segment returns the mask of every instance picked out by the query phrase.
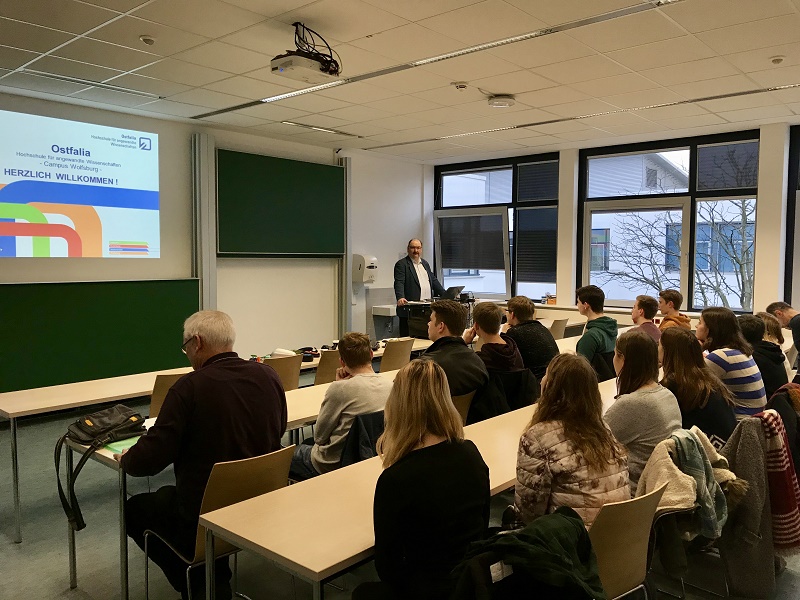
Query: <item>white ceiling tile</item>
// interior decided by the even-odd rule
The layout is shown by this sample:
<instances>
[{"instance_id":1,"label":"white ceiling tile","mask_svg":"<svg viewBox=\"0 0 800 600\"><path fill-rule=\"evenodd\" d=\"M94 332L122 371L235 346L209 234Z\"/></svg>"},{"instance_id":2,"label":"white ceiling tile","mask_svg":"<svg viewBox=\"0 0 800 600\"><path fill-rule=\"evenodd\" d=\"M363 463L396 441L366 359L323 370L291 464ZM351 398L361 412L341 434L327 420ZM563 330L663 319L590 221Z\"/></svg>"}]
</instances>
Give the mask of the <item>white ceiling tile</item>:
<instances>
[{"instance_id":1,"label":"white ceiling tile","mask_svg":"<svg viewBox=\"0 0 800 600\"><path fill-rule=\"evenodd\" d=\"M412 23L391 29L352 41L351 44L364 50L394 59L399 64L448 53L461 48L465 45L461 42L416 24Z\"/></svg>"},{"instance_id":2,"label":"white ceiling tile","mask_svg":"<svg viewBox=\"0 0 800 600\"><path fill-rule=\"evenodd\" d=\"M547 26L544 22L500 0L488 0L440 15L419 21L422 26L457 39L468 44L477 44L506 38L540 29Z\"/></svg>"},{"instance_id":3,"label":"white ceiling tile","mask_svg":"<svg viewBox=\"0 0 800 600\"><path fill-rule=\"evenodd\" d=\"M725 60L737 68L746 73L777 68L800 65L800 44L788 44L777 46L771 46L754 50L725 55ZM783 57L783 61L778 65L773 64L771 59L777 56Z\"/></svg>"},{"instance_id":4,"label":"white ceiling tile","mask_svg":"<svg viewBox=\"0 0 800 600\"><path fill-rule=\"evenodd\" d=\"M378 70L396 65L397 61L393 59L359 48L350 44L340 44L333 47L339 58L342 76L349 77Z\"/></svg>"},{"instance_id":5,"label":"white ceiling tile","mask_svg":"<svg viewBox=\"0 0 800 600\"><path fill-rule=\"evenodd\" d=\"M506 45L487 51L498 57L525 68L537 67L592 55L596 53L593 49L563 33L556 33Z\"/></svg>"},{"instance_id":6,"label":"white ceiling tile","mask_svg":"<svg viewBox=\"0 0 800 600\"><path fill-rule=\"evenodd\" d=\"M582 131L568 132L558 134L557 137L568 141L581 141L599 139L603 139L611 137L608 132L597 129L587 129Z\"/></svg>"},{"instance_id":7,"label":"white ceiling tile","mask_svg":"<svg viewBox=\"0 0 800 600\"><path fill-rule=\"evenodd\" d=\"M328 97L353 103L366 103L393 97L399 95L398 92L377 87L366 82L356 82L321 91L316 93L321 96Z\"/></svg>"},{"instance_id":8,"label":"white ceiling tile","mask_svg":"<svg viewBox=\"0 0 800 600\"><path fill-rule=\"evenodd\" d=\"M175 102L168 100L158 100L153 102L138 106L136 110L141 110L179 117L188 118L196 115L200 112L197 106Z\"/></svg>"},{"instance_id":9,"label":"white ceiling tile","mask_svg":"<svg viewBox=\"0 0 800 600\"><path fill-rule=\"evenodd\" d=\"M790 109L783 105L776 105L772 106L762 107L730 111L718 112L716 114L730 122L734 123L748 121L762 121L773 118L791 116L793 114Z\"/></svg>"},{"instance_id":10,"label":"white ceiling tile","mask_svg":"<svg viewBox=\"0 0 800 600\"><path fill-rule=\"evenodd\" d=\"M305 129L285 124L278 122L255 126L253 129L271 134L294 137L301 134Z\"/></svg>"},{"instance_id":11,"label":"white ceiling tile","mask_svg":"<svg viewBox=\"0 0 800 600\"><path fill-rule=\"evenodd\" d=\"M515 142L504 140L498 140L480 135L475 135L473 136L468 136L463 138L459 138L459 142L469 147L482 149L485 150L513 150L520 149L521 145Z\"/></svg>"},{"instance_id":12,"label":"white ceiling tile","mask_svg":"<svg viewBox=\"0 0 800 600\"><path fill-rule=\"evenodd\" d=\"M683 100L681 96L665 88L656 88L653 89L602 97L601 99L606 102L620 108L635 108Z\"/></svg>"},{"instance_id":13,"label":"white ceiling tile","mask_svg":"<svg viewBox=\"0 0 800 600\"><path fill-rule=\"evenodd\" d=\"M697 104L691 103L687 103L670 106L647 109L638 113L646 119L662 122L666 120L703 115L707 115L709 113Z\"/></svg>"},{"instance_id":14,"label":"white ceiling tile","mask_svg":"<svg viewBox=\"0 0 800 600\"><path fill-rule=\"evenodd\" d=\"M226 3L263 16L270 17L274 17L306 5L313 4L316 0L224 0Z\"/></svg>"},{"instance_id":15,"label":"white ceiling tile","mask_svg":"<svg viewBox=\"0 0 800 600\"><path fill-rule=\"evenodd\" d=\"M253 127L258 125L262 125L268 122L265 120L246 115L242 115L234 112L235 113L226 113L205 118L200 121L240 127Z\"/></svg>"},{"instance_id":16,"label":"white ceiling tile","mask_svg":"<svg viewBox=\"0 0 800 600\"><path fill-rule=\"evenodd\" d=\"M264 20L264 16L235 7L229 3L218 0L158 0L137 10L135 14L139 17L188 31L199 35L215 38L234 32Z\"/></svg>"},{"instance_id":17,"label":"white ceiling tile","mask_svg":"<svg viewBox=\"0 0 800 600\"><path fill-rule=\"evenodd\" d=\"M270 66L271 57L247 49L215 41L208 43L177 54L173 58L224 71L240 74Z\"/></svg>"},{"instance_id":18,"label":"white ceiling tile","mask_svg":"<svg viewBox=\"0 0 800 600\"><path fill-rule=\"evenodd\" d=\"M118 16L119 14L99 7L70 0L33 0L15 1L11 0L0 2L0 16L72 33L80 34Z\"/></svg>"},{"instance_id":19,"label":"white ceiling tile","mask_svg":"<svg viewBox=\"0 0 800 600\"><path fill-rule=\"evenodd\" d=\"M572 85L573 88L596 97L621 94L629 92L651 89L658 86L657 84L635 73L627 73L600 79L596 79L583 82L579 82Z\"/></svg>"},{"instance_id":20,"label":"white ceiling tile","mask_svg":"<svg viewBox=\"0 0 800 600\"><path fill-rule=\"evenodd\" d=\"M298 117L292 120L294 122L318 127L334 129L345 131L340 127L349 126L348 122L342 119L331 117L327 115L315 114L310 114L310 115ZM353 133L348 131L347 133Z\"/></svg>"},{"instance_id":21,"label":"white ceiling tile","mask_svg":"<svg viewBox=\"0 0 800 600\"><path fill-rule=\"evenodd\" d=\"M754 21L771 17L790 14L794 12L792 5L788 0L694 0L690 2L678 3L665 9L665 13L689 31L695 33L740 24L745 24Z\"/></svg>"},{"instance_id":22,"label":"white ceiling tile","mask_svg":"<svg viewBox=\"0 0 800 600\"><path fill-rule=\"evenodd\" d=\"M800 115L800 103L793 103L788 105L789 108L793 111L795 115ZM0 83L2 83L2 80L0 80Z\"/></svg>"},{"instance_id":23,"label":"white ceiling tile","mask_svg":"<svg viewBox=\"0 0 800 600\"><path fill-rule=\"evenodd\" d=\"M238 113L272 121L292 121L297 118L303 116L307 116L308 113L293 108L287 107L277 106L272 103L259 104L259 105L235 111ZM291 130L295 133L297 128L295 127Z\"/></svg>"},{"instance_id":24,"label":"white ceiling tile","mask_svg":"<svg viewBox=\"0 0 800 600\"><path fill-rule=\"evenodd\" d=\"M125 71L138 68L160 59L160 57L150 53L142 52L129 48L87 38L77 38L67 45L55 51L53 55Z\"/></svg>"},{"instance_id":25,"label":"white ceiling tile","mask_svg":"<svg viewBox=\"0 0 800 600\"><path fill-rule=\"evenodd\" d=\"M305 130L293 138L296 142L313 144L324 142L333 142L340 143L342 140L349 139L349 136L336 133L332 133L309 130Z\"/></svg>"},{"instance_id":26,"label":"white ceiling tile","mask_svg":"<svg viewBox=\"0 0 800 600\"><path fill-rule=\"evenodd\" d=\"M624 67L601 55L595 55L566 61L533 69L534 72L559 83L568 84L621 74L629 71Z\"/></svg>"},{"instance_id":27,"label":"white ceiling tile","mask_svg":"<svg viewBox=\"0 0 800 600\"><path fill-rule=\"evenodd\" d=\"M578 28L570 31L570 36L599 51L606 52L628 48L662 40L684 36L684 30L672 22L658 11L650 10Z\"/></svg>"},{"instance_id":28,"label":"white ceiling tile","mask_svg":"<svg viewBox=\"0 0 800 600\"><path fill-rule=\"evenodd\" d=\"M39 56L39 53L4 46L0 46L0 68L9 69L15 69L32 60Z\"/></svg>"},{"instance_id":29,"label":"white ceiling tile","mask_svg":"<svg viewBox=\"0 0 800 600\"><path fill-rule=\"evenodd\" d=\"M659 119L657 122L665 125L672 129L687 129L704 126L722 124L727 122L716 114L706 113L700 115L680 117L676 118Z\"/></svg>"},{"instance_id":30,"label":"white ceiling tile","mask_svg":"<svg viewBox=\"0 0 800 600\"><path fill-rule=\"evenodd\" d=\"M498 121L490 117L477 117L455 122L448 123L449 126L462 132L472 132L496 129L503 127Z\"/></svg>"},{"instance_id":31,"label":"white ceiling tile","mask_svg":"<svg viewBox=\"0 0 800 600\"><path fill-rule=\"evenodd\" d=\"M766 70L753 72L748 73L748 77L763 87L779 86L800 83L800 65L784 67L774 67Z\"/></svg>"},{"instance_id":32,"label":"white ceiling tile","mask_svg":"<svg viewBox=\"0 0 800 600\"><path fill-rule=\"evenodd\" d=\"M130 16L125 16L104 26L88 35L92 38L138 50L145 51L162 56L168 56L206 42L208 38L149 21ZM143 34L153 37L156 42L152 45L147 45L139 39Z\"/></svg>"},{"instance_id":33,"label":"white ceiling tile","mask_svg":"<svg viewBox=\"0 0 800 600\"><path fill-rule=\"evenodd\" d=\"M47 73L51 73L93 81L100 82L120 74L120 71L76 61L60 58L53 56L43 56L27 68Z\"/></svg>"},{"instance_id":34,"label":"white ceiling tile","mask_svg":"<svg viewBox=\"0 0 800 600\"><path fill-rule=\"evenodd\" d=\"M533 91L556 86L555 82L544 78L527 70L523 70L504 74L492 76L471 81L471 84L484 90L496 94L500 93L511 94L520 94L526 92Z\"/></svg>"},{"instance_id":35,"label":"white ceiling tile","mask_svg":"<svg viewBox=\"0 0 800 600\"><path fill-rule=\"evenodd\" d=\"M525 127L515 129L511 129L481 134L492 139L508 140L515 141L522 139L531 139L535 132L533 129Z\"/></svg>"},{"instance_id":36,"label":"white ceiling tile","mask_svg":"<svg viewBox=\"0 0 800 600\"><path fill-rule=\"evenodd\" d=\"M0 40L4 45L26 50L41 52L46 52L73 38L70 34L16 21L0 18Z\"/></svg>"},{"instance_id":37,"label":"white ceiling tile","mask_svg":"<svg viewBox=\"0 0 800 600\"><path fill-rule=\"evenodd\" d=\"M275 102L275 105L293 108L307 112L316 113L324 112L352 106L352 104L347 102L313 94L306 94Z\"/></svg>"},{"instance_id":38,"label":"white ceiling tile","mask_svg":"<svg viewBox=\"0 0 800 600\"><path fill-rule=\"evenodd\" d=\"M330 116L343 119L355 123L362 123L368 121L372 121L384 118L388 118L394 115L377 109L360 106L349 106L351 107L337 109L326 113ZM378 122L376 125L380 125Z\"/></svg>"},{"instance_id":39,"label":"white ceiling tile","mask_svg":"<svg viewBox=\"0 0 800 600\"><path fill-rule=\"evenodd\" d=\"M740 73L722 58L716 57L689 62L639 71L644 76L665 86L670 86L678 84L736 75Z\"/></svg>"},{"instance_id":40,"label":"white ceiling tile","mask_svg":"<svg viewBox=\"0 0 800 600\"><path fill-rule=\"evenodd\" d=\"M368 123L355 123L336 127L338 130L355 135L364 136L371 136L389 132L391 130L378 126L373 122ZM326 115L317 115L323 117Z\"/></svg>"},{"instance_id":41,"label":"white ceiling tile","mask_svg":"<svg viewBox=\"0 0 800 600\"><path fill-rule=\"evenodd\" d=\"M642 119L641 123L626 125L613 126L602 128L605 130L615 135L622 136L651 133L660 133L670 131L666 126Z\"/></svg>"},{"instance_id":42,"label":"white ceiling tile","mask_svg":"<svg viewBox=\"0 0 800 600\"><path fill-rule=\"evenodd\" d=\"M496 108L489 106L487 101L483 100L476 103L472 103L464 105L460 108L467 110L476 115L488 117L494 119L503 126L507 125L544 120L555 118L553 114L537 108L532 108L525 104L518 103L511 107L505 108Z\"/></svg>"},{"instance_id":43,"label":"white ceiling tile","mask_svg":"<svg viewBox=\"0 0 800 600\"><path fill-rule=\"evenodd\" d=\"M671 86L672 90L677 93L688 99L697 99L705 97L756 89L760 86L742 74L733 76L675 85Z\"/></svg>"},{"instance_id":44,"label":"white ceiling tile","mask_svg":"<svg viewBox=\"0 0 800 600\"><path fill-rule=\"evenodd\" d=\"M582 119L580 120L571 120L545 124L535 126L530 130L542 134L559 134L569 132L580 131L588 129L589 125L584 122L586 121Z\"/></svg>"},{"instance_id":45,"label":"white ceiling tile","mask_svg":"<svg viewBox=\"0 0 800 600\"><path fill-rule=\"evenodd\" d=\"M800 41L800 15L795 14L760 20L713 30L697 34L698 38L720 54L731 54L755 49L783 44L795 43Z\"/></svg>"},{"instance_id":46,"label":"white ceiling tile","mask_svg":"<svg viewBox=\"0 0 800 600\"><path fill-rule=\"evenodd\" d=\"M612 114L581 119L587 126L594 127L607 130L609 127L622 126L634 126L641 125L647 122L645 119L632 112L622 112Z\"/></svg>"},{"instance_id":47,"label":"white ceiling tile","mask_svg":"<svg viewBox=\"0 0 800 600\"><path fill-rule=\"evenodd\" d=\"M145 0L83 0L84 2L119 12L125 12L130 10L145 3Z\"/></svg>"},{"instance_id":48,"label":"white ceiling tile","mask_svg":"<svg viewBox=\"0 0 800 600\"><path fill-rule=\"evenodd\" d=\"M545 145L554 144L560 141L557 137L550 135L538 135L514 141L526 147L539 147Z\"/></svg>"},{"instance_id":49,"label":"white ceiling tile","mask_svg":"<svg viewBox=\"0 0 800 600\"><path fill-rule=\"evenodd\" d=\"M246 103L250 99L225 94L211 90L201 88L197 88L173 95L169 99L173 101L187 104L191 104L210 109L220 109L240 105Z\"/></svg>"},{"instance_id":50,"label":"white ceiling tile","mask_svg":"<svg viewBox=\"0 0 800 600\"><path fill-rule=\"evenodd\" d=\"M770 92L769 95L774 96L782 102L788 104L793 103L800 102L800 88L791 88L793 89L777 90L779 91Z\"/></svg>"},{"instance_id":51,"label":"white ceiling tile","mask_svg":"<svg viewBox=\"0 0 800 600\"><path fill-rule=\"evenodd\" d=\"M213 69L173 59L166 59L159 62L141 69L136 73L143 75L175 82L191 86L201 86L230 77L230 74Z\"/></svg>"},{"instance_id":52,"label":"white ceiling tile","mask_svg":"<svg viewBox=\"0 0 800 600\"><path fill-rule=\"evenodd\" d=\"M208 89L246 98L255 99L260 99L294 91L290 88L281 86L255 79L243 76L235 76L223 80L210 83L204 86Z\"/></svg>"},{"instance_id":53,"label":"white ceiling tile","mask_svg":"<svg viewBox=\"0 0 800 600\"><path fill-rule=\"evenodd\" d=\"M133 94L98 88L91 89L82 91L71 95L70 97L95 102L117 106L129 107L133 107L152 101L149 98Z\"/></svg>"},{"instance_id":54,"label":"white ceiling tile","mask_svg":"<svg viewBox=\"0 0 800 600\"><path fill-rule=\"evenodd\" d=\"M517 95L516 100L532 107L544 107L552 105L588 99L590 96L569 86L562 85L560 86L546 89Z\"/></svg>"},{"instance_id":55,"label":"white ceiling tile","mask_svg":"<svg viewBox=\"0 0 800 600\"><path fill-rule=\"evenodd\" d=\"M272 57L295 49L294 36L294 29L292 25L277 21L264 21L259 23L225 36L218 41L230 44L268 55ZM332 41L328 40L332 45Z\"/></svg>"},{"instance_id":56,"label":"white ceiling tile","mask_svg":"<svg viewBox=\"0 0 800 600\"><path fill-rule=\"evenodd\" d=\"M395 131L401 131L409 129L414 129L423 128L427 126L438 127L425 121L418 119L411 115L399 115L395 116L391 116L374 120L374 124Z\"/></svg>"},{"instance_id":57,"label":"white ceiling tile","mask_svg":"<svg viewBox=\"0 0 800 600\"><path fill-rule=\"evenodd\" d=\"M617 107L611 105L596 99L579 101L551 106L547 108L548 111L562 117L572 117L607 112L617 110Z\"/></svg>"},{"instance_id":58,"label":"white ceiling tile","mask_svg":"<svg viewBox=\"0 0 800 600\"><path fill-rule=\"evenodd\" d=\"M386 99L365 103L365 106L374 108L391 113L399 115L414 113L433 110L441 107L440 105L411 95L403 95Z\"/></svg>"},{"instance_id":59,"label":"white ceiling tile","mask_svg":"<svg viewBox=\"0 0 800 600\"><path fill-rule=\"evenodd\" d=\"M422 68L447 78L451 81L466 81L471 82L479 79L491 77L519 71L518 66L486 53L478 52L472 54L458 57L427 65ZM539 84L539 88L545 86Z\"/></svg>"},{"instance_id":60,"label":"white ceiling tile","mask_svg":"<svg viewBox=\"0 0 800 600\"><path fill-rule=\"evenodd\" d=\"M11 72L0 78L0 86L8 86L14 88L19 88L46 93L61 95L67 95L85 89L86 85L80 85L27 74Z\"/></svg>"},{"instance_id":61,"label":"white ceiling tile","mask_svg":"<svg viewBox=\"0 0 800 600\"><path fill-rule=\"evenodd\" d=\"M551 25L558 25L628 7L637 4L636 0L593 0L589 3L585 0L559 0L555 2L532 2L528 0L505 0L510 4L514 5Z\"/></svg>"},{"instance_id":62,"label":"white ceiling tile","mask_svg":"<svg viewBox=\"0 0 800 600\"><path fill-rule=\"evenodd\" d=\"M441 87L449 85L452 80L420 67L410 69L371 79L370 82L373 86L389 89L401 93L414 93Z\"/></svg>"},{"instance_id":63,"label":"white ceiling tile","mask_svg":"<svg viewBox=\"0 0 800 600\"><path fill-rule=\"evenodd\" d=\"M416 112L415 116L422 120L437 124L450 123L456 121L474 118L475 115L467 111L463 110L463 107L456 108L452 107L442 107L431 110Z\"/></svg>"},{"instance_id":64,"label":"white ceiling tile","mask_svg":"<svg viewBox=\"0 0 800 600\"><path fill-rule=\"evenodd\" d=\"M457 89L448 83L446 86L415 93L415 96L434 102L443 106L462 108L465 104L485 99L485 95L479 91L476 87L469 86L465 89Z\"/></svg>"},{"instance_id":65,"label":"white ceiling tile","mask_svg":"<svg viewBox=\"0 0 800 600\"><path fill-rule=\"evenodd\" d=\"M637 71L698 60L715 56L714 51L693 36L682 36L607 53L608 57L633 70Z\"/></svg>"},{"instance_id":66,"label":"white ceiling tile","mask_svg":"<svg viewBox=\"0 0 800 600\"><path fill-rule=\"evenodd\" d=\"M428 140L437 137L451 133L451 131L445 129L444 132L438 132L433 128L412 129L403 131L392 131L385 133L370 136L370 139L381 144L398 144L416 141Z\"/></svg>"},{"instance_id":67,"label":"white ceiling tile","mask_svg":"<svg viewBox=\"0 0 800 600\"><path fill-rule=\"evenodd\" d=\"M776 95L768 93L758 93L749 95L736 97L726 98L702 102L696 103L710 112L718 113L770 106L781 104L782 100Z\"/></svg>"},{"instance_id":68,"label":"white ceiling tile","mask_svg":"<svg viewBox=\"0 0 800 600\"><path fill-rule=\"evenodd\" d=\"M330 37L343 42L347 42L406 24L408 21L395 15L359 0L320 0L320 1L279 16L277 20L290 24L298 20L318 32L324 38Z\"/></svg>"},{"instance_id":69,"label":"white ceiling tile","mask_svg":"<svg viewBox=\"0 0 800 600\"><path fill-rule=\"evenodd\" d=\"M452 11L482 1L480 0L436 0L434 3L429 0L403 0L399 2L396 0L363 0L376 7L401 17L410 21L417 21L440 14Z\"/></svg>"},{"instance_id":70,"label":"white ceiling tile","mask_svg":"<svg viewBox=\"0 0 800 600\"><path fill-rule=\"evenodd\" d=\"M165 97L179 93L188 90L189 86L177 83L136 74L124 74L108 81L108 83L135 90L159 95Z\"/></svg>"}]
</instances>

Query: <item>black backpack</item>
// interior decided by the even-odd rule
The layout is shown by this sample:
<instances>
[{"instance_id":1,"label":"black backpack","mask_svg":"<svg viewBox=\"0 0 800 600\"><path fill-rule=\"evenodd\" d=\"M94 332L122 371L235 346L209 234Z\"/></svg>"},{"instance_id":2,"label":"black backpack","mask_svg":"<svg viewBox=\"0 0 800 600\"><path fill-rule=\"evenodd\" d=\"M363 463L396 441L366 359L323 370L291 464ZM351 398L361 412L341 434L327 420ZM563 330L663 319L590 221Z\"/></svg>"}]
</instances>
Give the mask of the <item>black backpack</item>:
<instances>
[{"instance_id":1,"label":"black backpack","mask_svg":"<svg viewBox=\"0 0 800 600\"><path fill-rule=\"evenodd\" d=\"M99 449L109 443L145 434L144 418L137 412L121 404L80 418L70 425L66 434L57 441L54 454L58 490L61 503L71 527L76 531L82 530L85 526L75 493L75 480L89 458ZM68 490L69 498L65 495L60 476L60 461L62 447L67 439L88 447L72 471Z\"/></svg>"}]
</instances>

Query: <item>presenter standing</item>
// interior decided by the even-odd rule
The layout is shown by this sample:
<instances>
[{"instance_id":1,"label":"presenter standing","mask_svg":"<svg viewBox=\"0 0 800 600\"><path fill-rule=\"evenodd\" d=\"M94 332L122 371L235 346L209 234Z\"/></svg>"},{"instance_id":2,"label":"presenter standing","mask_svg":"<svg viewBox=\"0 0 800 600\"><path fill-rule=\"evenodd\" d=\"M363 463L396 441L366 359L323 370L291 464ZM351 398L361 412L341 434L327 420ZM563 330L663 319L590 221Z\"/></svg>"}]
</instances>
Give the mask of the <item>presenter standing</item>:
<instances>
[{"instance_id":1,"label":"presenter standing","mask_svg":"<svg viewBox=\"0 0 800 600\"><path fill-rule=\"evenodd\" d=\"M406 305L411 301L429 300L434 296L441 296L446 291L433 273L428 262L421 258L422 244L419 239L412 239L408 242L407 251L407 256L396 262L394 269L394 288L397 301L397 313L399 320L400 335L405 336L409 335L408 320L408 309Z\"/></svg>"}]
</instances>

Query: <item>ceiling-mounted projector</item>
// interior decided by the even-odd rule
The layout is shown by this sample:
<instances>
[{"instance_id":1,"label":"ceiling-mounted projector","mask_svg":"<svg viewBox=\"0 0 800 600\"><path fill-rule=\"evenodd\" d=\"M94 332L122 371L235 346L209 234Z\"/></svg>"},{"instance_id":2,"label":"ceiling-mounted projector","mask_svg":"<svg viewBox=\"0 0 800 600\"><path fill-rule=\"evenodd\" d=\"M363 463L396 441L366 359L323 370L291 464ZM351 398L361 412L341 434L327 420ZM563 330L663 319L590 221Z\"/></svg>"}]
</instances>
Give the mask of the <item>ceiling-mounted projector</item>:
<instances>
[{"instance_id":1,"label":"ceiling-mounted projector","mask_svg":"<svg viewBox=\"0 0 800 600\"><path fill-rule=\"evenodd\" d=\"M315 55L300 51L287 51L286 53L275 57L271 62L271 73L311 84L324 84L338 79L338 65L333 66Z\"/></svg>"}]
</instances>

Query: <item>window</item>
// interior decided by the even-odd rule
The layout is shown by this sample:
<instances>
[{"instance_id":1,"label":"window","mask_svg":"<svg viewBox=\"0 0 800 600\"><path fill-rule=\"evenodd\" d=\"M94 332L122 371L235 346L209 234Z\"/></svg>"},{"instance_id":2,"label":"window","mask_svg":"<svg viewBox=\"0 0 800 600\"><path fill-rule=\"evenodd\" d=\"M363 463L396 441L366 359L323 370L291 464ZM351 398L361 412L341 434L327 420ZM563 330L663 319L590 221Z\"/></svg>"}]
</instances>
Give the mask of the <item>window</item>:
<instances>
[{"instance_id":1,"label":"window","mask_svg":"<svg viewBox=\"0 0 800 600\"><path fill-rule=\"evenodd\" d=\"M503 169L453 173L443 175L441 179L442 183L441 207L455 207L475 205L506 204L512 202L512 168L504 168Z\"/></svg>"},{"instance_id":2,"label":"window","mask_svg":"<svg viewBox=\"0 0 800 600\"><path fill-rule=\"evenodd\" d=\"M656 296L660 290L668 288L680 288L682 270L681 259L681 247L689 241L682 239L682 224L685 214L689 214L689 201L685 198L672 207L662 207L651 201L586 202L586 226L588 230L589 252L585 259L588 263L588 283L602 287L610 304L630 305L640 293Z\"/></svg>"},{"instance_id":3,"label":"window","mask_svg":"<svg viewBox=\"0 0 800 600\"><path fill-rule=\"evenodd\" d=\"M636 196L640 195L686 193L689 188L689 148L598 157L588 159L588 198Z\"/></svg>"},{"instance_id":4,"label":"window","mask_svg":"<svg viewBox=\"0 0 800 600\"><path fill-rule=\"evenodd\" d=\"M510 281L508 227L508 215L507 208L497 208L449 210L434 211L436 264L441 266L442 283L445 288L463 285L467 290L485 297L508 297L510 293Z\"/></svg>"},{"instance_id":5,"label":"window","mask_svg":"<svg viewBox=\"0 0 800 600\"><path fill-rule=\"evenodd\" d=\"M537 300L549 294L555 294L556 272L557 264L556 257L558 214L558 207L536 207L534 208L521 208L517 210L515 239L516 245L515 275L517 283L517 293Z\"/></svg>"},{"instance_id":6,"label":"window","mask_svg":"<svg viewBox=\"0 0 800 600\"><path fill-rule=\"evenodd\" d=\"M557 201L558 197L558 160L518 165L518 184L517 201L521 202L550 200Z\"/></svg>"},{"instance_id":7,"label":"window","mask_svg":"<svg viewBox=\"0 0 800 600\"><path fill-rule=\"evenodd\" d=\"M724 306L735 310L752 311L754 264L755 214L756 198L737 198L733 199L715 199L698 201L696 206L694 292L692 306L698 308L709 306Z\"/></svg>"},{"instance_id":8,"label":"window","mask_svg":"<svg viewBox=\"0 0 800 600\"><path fill-rule=\"evenodd\" d=\"M759 145L758 141L746 141L734 143L698 146L697 153L697 190L715 190L753 188L757 187L758 175Z\"/></svg>"}]
</instances>

